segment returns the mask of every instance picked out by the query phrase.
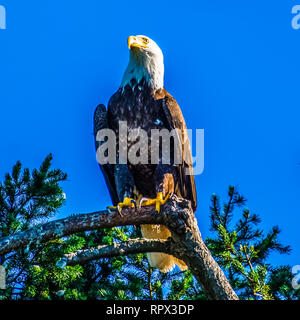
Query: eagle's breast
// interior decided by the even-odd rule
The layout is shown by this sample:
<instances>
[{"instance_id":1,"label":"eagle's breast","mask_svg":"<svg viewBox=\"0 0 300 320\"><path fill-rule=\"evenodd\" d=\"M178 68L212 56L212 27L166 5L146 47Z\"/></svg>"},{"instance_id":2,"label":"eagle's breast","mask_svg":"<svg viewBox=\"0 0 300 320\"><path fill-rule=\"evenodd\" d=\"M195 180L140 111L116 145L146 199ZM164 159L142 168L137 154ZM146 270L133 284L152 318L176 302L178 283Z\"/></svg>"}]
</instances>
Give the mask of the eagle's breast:
<instances>
[{"instance_id":1,"label":"eagle's breast","mask_svg":"<svg viewBox=\"0 0 300 320\"><path fill-rule=\"evenodd\" d=\"M125 137L119 136L119 125L120 121L125 121L126 123L129 135L132 130L143 129L147 134L150 139L152 129L161 129L165 127L165 120L161 111L161 105L162 101L154 98L149 87L143 79L139 84L132 82L132 86L128 85L123 88L120 88L111 98L108 105L108 115L109 127L114 130L120 139L120 144ZM128 141L128 148L132 144L134 144L134 141Z\"/></svg>"},{"instance_id":2,"label":"eagle's breast","mask_svg":"<svg viewBox=\"0 0 300 320\"><path fill-rule=\"evenodd\" d=\"M119 89L111 98L108 105L108 118L109 128L113 130L116 134L117 150L121 147L127 144L127 151L138 141L128 139L132 132L138 133L141 128L147 133L148 139L148 164L134 164L128 163L128 166L134 178L137 187L144 196L154 197L155 193L155 183L153 177L154 171L156 166L151 164L151 130L156 129L160 130L166 127L166 122L161 107L162 99L155 99L149 87L143 79L140 83L134 83L133 80L131 84ZM120 134L119 127L120 121L126 122L127 130L127 136Z\"/></svg>"}]
</instances>

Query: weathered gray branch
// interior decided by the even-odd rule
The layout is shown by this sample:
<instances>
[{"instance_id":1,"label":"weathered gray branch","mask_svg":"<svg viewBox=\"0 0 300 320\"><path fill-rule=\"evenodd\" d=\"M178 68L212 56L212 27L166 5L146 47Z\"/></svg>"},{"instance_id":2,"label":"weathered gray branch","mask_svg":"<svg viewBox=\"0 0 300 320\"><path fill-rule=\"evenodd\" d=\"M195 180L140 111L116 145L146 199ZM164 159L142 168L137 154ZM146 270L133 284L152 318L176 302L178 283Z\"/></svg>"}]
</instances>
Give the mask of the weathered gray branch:
<instances>
[{"instance_id":1,"label":"weathered gray branch","mask_svg":"<svg viewBox=\"0 0 300 320\"><path fill-rule=\"evenodd\" d=\"M66 218L57 220L40 225L4 238L0 238L0 254L5 254L14 250L27 247L27 246L37 244L70 235L79 232L99 229L104 228L109 228L117 226L133 225L157 223L162 223L162 215L156 215L152 207L144 207L136 211L129 209L122 210L122 216L117 212L110 213L109 211L98 211L93 213L72 215Z\"/></svg>"},{"instance_id":2,"label":"weathered gray branch","mask_svg":"<svg viewBox=\"0 0 300 320\"><path fill-rule=\"evenodd\" d=\"M83 264L89 261L108 257L125 256L125 255L141 253L150 252L158 252L171 253L171 240L164 240L156 239L158 240L138 239L131 239L127 241L119 243L115 243L112 245L103 245L90 249L79 250L79 251L73 253L67 254L65 256L61 262L64 264L69 265Z\"/></svg>"},{"instance_id":3,"label":"weathered gray branch","mask_svg":"<svg viewBox=\"0 0 300 320\"><path fill-rule=\"evenodd\" d=\"M8 237L0 239L0 254L4 254L15 250L21 248L70 235L78 232L118 226L130 225L153 224L162 224L168 227L173 235L170 241L170 253L185 262L193 274L200 283L204 291L211 299L228 300L238 300L237 296L231 287L223 272L215 261L202 239L200 232L198 228L197 221L190 206L189 200L180 199L173 195L164 206L160 214L155 214L153 207L143 207L137 210L130 208L122 210L122 217L118 212L111 213L107 211L101 211L88 214L81 214L72 216L44 224ZM165 248L162 247L156 251L165 252ZM106 247L98 250L107 250L110 248ZM150 251L145 245L145 252Z\"/></svg>"}]
</instances>

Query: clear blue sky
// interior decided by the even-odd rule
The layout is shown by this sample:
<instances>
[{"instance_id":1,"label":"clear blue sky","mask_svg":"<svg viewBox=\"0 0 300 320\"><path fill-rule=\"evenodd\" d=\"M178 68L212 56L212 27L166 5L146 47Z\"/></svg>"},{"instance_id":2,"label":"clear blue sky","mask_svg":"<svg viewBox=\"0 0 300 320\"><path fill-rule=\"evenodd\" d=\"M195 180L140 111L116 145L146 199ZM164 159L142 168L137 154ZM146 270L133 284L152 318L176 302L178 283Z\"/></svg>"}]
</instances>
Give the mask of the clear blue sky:
<instances>
[{"instance_id":1,"label":"clear blue sky","mask_svg":"<svg viewBox=\"0 0 300 320\"><path fill-rule=\"evenodd\" d=\"M300 43L300 31L291 28L291 8L300 1L220 1L100 1L57 1L14 1L0 0L7 10L7 30L0 30L0 104L1 108L0 129L1 144L0 177L19 159L30 168L37 167L48 153L54 153L54 166L68 172L69 180L63 186L67 195L67 202L60 215L98 210L109 204L109 196L95 158L92 131L93 109L100 103L105 103L118 88L128 60L126 40L129 35L144 34L154 39L161 47L165 56L165 87L180 103L189 128L205 129L205 166L203 174L196 178L198 197L197 219L204 238L209 234L209 200L212 193L224 195L229 184L238 185L241 192L249 199L248 208L262 217L264 229L268 230L277 223L282 230L281 238L284 244L290 244L294 250L290 256L273 256L272 261L279 264L300 264L299 224L300 202L300 143L299 120L300 116L299 83L300 65L299 61Z\"/></svg>"}]
</instances>

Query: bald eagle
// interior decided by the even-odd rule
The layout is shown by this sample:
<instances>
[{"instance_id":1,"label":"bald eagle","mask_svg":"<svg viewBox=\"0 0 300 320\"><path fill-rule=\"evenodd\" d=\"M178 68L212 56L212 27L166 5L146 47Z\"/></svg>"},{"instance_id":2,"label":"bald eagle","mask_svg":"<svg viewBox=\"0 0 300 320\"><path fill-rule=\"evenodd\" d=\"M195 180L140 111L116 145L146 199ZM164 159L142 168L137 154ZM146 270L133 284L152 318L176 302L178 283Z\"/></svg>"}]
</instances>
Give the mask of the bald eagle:
<instances>
[{"instance_id":1,"label":"bald eagle","mask_svg":"<svg viewBox=\"0 0 300 320\"><path fill-rule=\"evenodd\" d=\"M130 52L130 59L119 88L110 99L107 110L104 105L100 105L96 108L94 116L94 132L96 150L103 142L96 140L97 133L102 129L110 129L116 134L117 140L117 159L116 163L108 163L100 165L103 174L113 203L112 209L117 209L121 212L123 207L133 207L137 204L142 206L149 205L154 205L158 214L160 210L160 206L164 204L170 195L174 193L179 197L190 200L194 211L197 205L196 192L192 166L190 162L183 161L179 164L175 163L174 156L170 158L170 162L164 163L161 151L157 163L120 163L120 149L125 145L129 148L134 144L126 135L119 134L119 121L126 121L129 133L137 129L142 129L146 131L150 139L151 130L156 129L160 130L165 129L170 130L177 129L182 133L186 128L185 121L179 106L175 100L164 88L164 70L163 53L157 44L148 37L141 35L128 37L128 45ZM162 272L167 272L173 269L176 263L181 270L186 270L187 267L184 262L172 256L162 253L147 253L148 261L152 267L157 267ZM149 239L168 239L172 234L165 226L151 225L141 225L141 232L143 237ZM189 141L186 154L191 157ZM170 148L170 154L175 153L173 143ZM163 141L159 140L158 145L162 147ZM148 147L149 158L152 147ZM188 175L186 169L190 170Z\"/></svg>"}]
</instances>

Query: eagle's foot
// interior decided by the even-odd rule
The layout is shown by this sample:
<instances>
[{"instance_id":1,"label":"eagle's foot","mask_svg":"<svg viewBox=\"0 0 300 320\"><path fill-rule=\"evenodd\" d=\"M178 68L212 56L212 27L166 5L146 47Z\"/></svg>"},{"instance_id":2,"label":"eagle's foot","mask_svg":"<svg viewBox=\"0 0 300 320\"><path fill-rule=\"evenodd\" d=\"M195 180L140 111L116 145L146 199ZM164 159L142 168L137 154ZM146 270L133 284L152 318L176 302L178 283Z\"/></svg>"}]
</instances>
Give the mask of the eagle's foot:
<instances>
[{"instance_id":1,"label":"eagle's foot","mask_svg":"<svg viewBox=\"0 0 300 320\"><path fill-rule=\"evenodd\" d=\"M115 206L106 207L110 210L114 211L118 211L121 216L122 216L122 214L121 212L123 207L129 207L133 208L133 206L136 210L137 206L136 202L135 200L131 198L125 197L123 201L123 202L117 204L119 205Z\"/></svg>"},{"instance_id":2,"label":"eagle's foot","mask_svg":"<svg viewBox=\"0 0 300 320\"><path fill-rule=\"evenodd\" d=\"M140 202L140 207L143 206L148 206L155 205L155 211L158 215L160 213L160 209L161 205L165 204L165 202L169 199L170 195L169 192L165 198L163 198L163 194L164 193L160 192L158 194L157 192L157 197L154 199L142 198Z\"/></svg>"}]
</instances>

